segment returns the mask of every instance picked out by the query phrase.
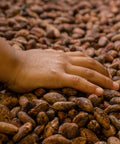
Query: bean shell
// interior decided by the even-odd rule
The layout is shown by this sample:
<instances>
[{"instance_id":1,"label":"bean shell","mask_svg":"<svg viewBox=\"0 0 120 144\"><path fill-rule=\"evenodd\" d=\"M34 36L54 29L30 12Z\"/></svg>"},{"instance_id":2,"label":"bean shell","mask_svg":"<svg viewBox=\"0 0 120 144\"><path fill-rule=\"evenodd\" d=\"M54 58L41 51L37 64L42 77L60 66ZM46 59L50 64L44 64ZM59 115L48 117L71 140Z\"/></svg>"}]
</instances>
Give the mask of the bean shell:
<instances>
[{"instance_id":1,"label":"bean shell","mask_svg":"<svg viewBox=\"0 0 120 144\"><path fill-rule=\"evenodd\" d=\"M113 104L115 105L110 105L103 111L107 113L116 112L118 111L119 113L120 109L120 105L118 104Z\"/></svg>"},{"instance_id":2,"label":"bean shell","mask_svg":"<svg viewBox=\"0 0 120 144\"><path fill-rule=\"evenodd\" d=\"M55 134L57 135L53 135L45 139L44 140L42 143L43 144L73 144L71 140L67 139L61 135L59 134Z\"/></svg>"},{"instance_id":3,"label":"bean shell","mask_svg":"<svg viewBox=\"0 0 120 144\"><path fill-rule=\"evenodd\" d=\"M76 116L78 112L76 111L78 110L72 109L68 112L68 116L72 119Z\"/></svg>"},{"instance_id":4,"label":"bean shell","mask_svg":"<svg viewBox=\"0 0 120 144\"><path fill-rule=\"evenodd\" d=\"M33 109L33 105L34 106L32 102L28 101L26 103L21 106L21 111L23 111L28 112L32 107Z\"/></svg>"},{"instance_id":5,"label":"bean shell","mask_svg":"<svg viewBox=\"0 0 120 144\"><path fill-rule=\"evenodd\" d=\"M37 126L36 125L36 122L26 113L22 111L21 110L18 114L18 118L24 123L28 122L32 123L33 127Z\"/></svg>"},{"instance_id":6,"label":"bean shell","mask_svg":"<svg viewBox=\"0 0 120 144\"><path fill-rule=\"evenodd\" d=\"M107 137L114 136L116 134L116 130L114 126L112 125L111 124L109 129L102 129L103 134Z\"/></svg>"},{"instance_id":7,"label":"bean shell","mask_svg":"<svg viewBox=\"0 0 120 144\"><path fill-rule=\"evenodd\" d=\"M110 104L120 104L120 97L114 97L110 100Z\"/></svg>"},{"instance_id":8,"label":"bean shell","mask_svg":"<svg viewBox=\"0 0 120 144\"><path fill-rule=\"evenodd\" d=\"M73 138L77 137L79 132L78 131L78 125L74 123L66 123L62 124L59 128L59 131L58 132L65 137L69 139L73 139Z\"/></svg>"},{"instance_id":9,"label":"bean shell","mask_svg":"<svg viewBox=\"0 0 120 144\"><path fill-rule=\"evenodd\" d=\"M105 88L104 93L103 95L105 99L109 100L114 97L120 97L120 93L118 91L106 89Z\"/></svg>"},{"instance_id":10,"label":"bean shell","mask_svg":"<svg viewBox=\"0 0 120 144\"><path fill-rule=\"evenodd\" d=\"M34 91L34 92L37 97L40 97L44 95L46 91L42 88L39 88Z\"/></svg>"},{"instance_id":11,"label":"bean shell","mask_svg":"<svg viewBox=\"0 0 120 144\"><path fill-rule=\"evenodd\" d=\"M37 133L35 134L40 135L43 131L45 126L43 125L39 125L34 129L34 133Z\"/></svg>"},{"instance_id":12,"label":"bean shell","mask_svg":"<svg viewBox=\"0 0 120 144\"><path fill-rule=\"evenodd\" d=\"M11 122L11 117L12 119L11 114L9 110L5 105L0 104L0 123L1 121L6 122Z\"/></svg>"},{"instance_id":13,"label":"bean shell","mask_svg":"<svg viewBox=\"0 0 120 144\"><path fill-rule=\"evenodd\" d=\"M120 29L120 22L119 22L115 23L116 24L112 27L116 30Z\"/></svg>"},{"instance_id":14,"label":"bean shell","mask_svg":"<svg viewBox=\"0 0 120 144\"><path fill-rule=\"evenodd\" d=\"M37 99L37 96L32 93L27 93L22 96L24 96L30 101L34 101L32 100Z\"/></svg>"},{"instance_id":15,"label":"bean shell","mask_svg":"<svg viewBox=\"0 0 120 144\"><path fill-rule=\"evenodd\" d=\"M99 134L101 129L99 123L95 120L91 120L88 124L87 126L88 128L89 129L98 134L98 132Z\"/></svg>"},{"instance_id":16,"label":"bean shell","mask_svg":"<svg viewBox=\"0 0 120 144\"><path fill-rule=\"evenodd\" d=\"M117 41L120 40L120 34L116 34L118 35L113 36L111 40L113 41Z\"/></svg>"},{"instance_id":17,"label":"bean shell","mask_svg":"<svg viewBox=\"0 0 120 144\"><path fill-rule=\"evenodd\" d=\"M58 115L60 122L63 122L67 117L67 113L63 112L64 111L60 111L59 110Z\"/></svg>"},{"instance_id":18,"label":"bean shell","mask_svg":"<svg viewBox=\"0 0 120 144\"><path fill-rule=\"evenodd\" d=\"M45 112L39 112L36 119L38 124L42 124L40 125L44 124L47 124L49 120L48 117Z\"/></svg>"},{"instance_id":19,"label":"bean shell","mask_svg":"<svg viewBox=\"0 0 120 144\"><path fill-rule=\"evenodd\" d=\"M50 121L51 120L55 117L55 111L53 109L49 109L46 113Z\"/></svg>"},{"instance_id":20,"label":"bean shell","mask_svg":"<svg viewBox=\"0 0 120 144\"><path fill-rule=\"evenodd\" d=\"M72 143L77 144L86 144L86 138L82 137L78 137L71 140L74 142Z\"/></svg>"},{"instance_id":21,"label":"bean shell","mask_svg":"<svg viewBox=\"0 0 120 144\"><path fill-rule=\"evenodd\" d=\"M81 110L88 112L93 112L93 106L90 100L86 98L82 97L78 98L77 98L75 102Z\"/></svg>"},{"instance_id":22,"label":"bean shell","mask_svg":"<svg viewBox=\"0 0 120 144\"><path fill-rule=\"evenodd\" d=\"M38 140L38 136L35 134L30 134L28 135L21 140L17 143L15 144L36 144Z\"/></svg>"},{"instance_id":23,"label":"bean shell","mask_svg":"<svg viewBox=\"0 0 120 144\"><path fill-rule=\"evenodd\" d=\"M15 134L18 130L18 129L15 125L8 123L4 122L0 122L0 133L10 134L11 135Z\"/></svg>"},{"instance_id":24,"label":"bean shell","mask_svg":"<svg viewBox=\"0 0 120 144\"><path fill-rule=\"evenodd\" d=\"M32 34L38 37L41 37L45 35L45 34L44 30L38 27L33 27L30 32Z\"/></svg>"},{"instance_id":25,"label":"bean shell","mask_svg":"<svg viewBox=\"0 0 120 144\"><path fill-rule=\"evenodd\" d=\"M28 102L29 101L27 97L26 96L22 96L19 98L19 102L20 106L21 106Z\"/></svg>"},{"instance_id":26,"label":"bean shell","mask_svg":"<svg viewBox=\"0 0 120 144\"><path fill-rule=\"evenodd\" d=\"M44 130L43 137L46 138L57 133L58 131L59 125L59 121L57 117L55 118L50 122L47 124Z\"/></svg>"},{"instance_id":27,"label":"bean shell","mask_svg":"<svg viewBox=\"0 0 120 144\"><path fill-rule=\"evenodd\" d=\"M26 37L29 35L29 31L25 29L23 29L19 30L16 34L15 37L21 36Z\"/></svg>"},{"instance_id":28,"label":"bean shell","mask_svg":"<svg viewBox=\"0 0 120 144\"><path fill-rule=\"evenodd\" d=\"M79 114L74 117L73 122L74 123L75 123L80 127L86 126L85 125L88 121L88 113L84 112L80 112Z\"/></svg>"},{"instance_id":29,"label":"bean shell","mask_svg":"<svg viewBox=\"0 0 120 144\"><path fill-rule=\"evenodd\" d=\"M95 133L90 130L85 128L81 128L80 130L80 134L81 136L86 138L87 142L91 142L91 144L93 144L99 141L99 140Z\"/></svg>"},{"instance_id":30,"label":"bean shell","mask_svg":"<svg viewBox=\"0 0 120 144\"><path fill-rule=\"evenodd\" d=\"M28 112L29 115L35 116L41 111L47 111L49 107L48 103L42 100L39 100L38 104L33 108L29 111Z\"/></svg>"},{"instance_id":31,"label":"bean shell","mask_svg":"<svg viewBox=\"0 0 120 144\"><path fill-rule=\"evenodd\" d=\"M74 102L70 102L66 101L68 102L57 102L53 104L53 108L56 110L62 111L66 111L71 109L75 107L75 103Z\"/></svg>"},{"instance_id":32,"label":"bean shell","mask_svg":"<svg viewBox=\"0 0 120 144\"><path fill-rule=\"evenodd\" d=\"M120 112L111 112L110 115L112 115L116 117L118 119L120 119Z\"/></svg>"},{"instance_id":33,"label":"bean shell","mask_svg":"<svg viewBox=\"0 0 120 144\"><path fill-rule=\"evenodd\" d=\"M77 91L77 90L70 88L63 88L62 90L63 94L69 97L72 96L76 96L78 92Z\"/></svg>"},{"instance_id":34,"label":"bean shell","mask_svg":"<svg viewBox=\"0 0 120 144\"><path fill-rule=\"evenodd\" d=\"M94 115L96 119L100 124L103 128L108 129L110 128L110 123L108 115L101 109L97 107L94 109Z\"/></svg>"},{"instance_id":35,"label":"bean shell","mask_svg":"<svg viewBox=\"0 0 120 144\"><path fill-rule=\"evenodd\" d=\"M46 94L42 97L49 103L52 104L56 102L65 101L66 101L66 98L62 95L58 93L54 92L51 92Z\"/></svg>"},{"instance_id":36,"label":"bean shell","mask_svg":"<svg viewBox=\"0 0 120 144\"><path fill-rule=\"evenodd\" d=\"M98 42L98 44L100 47L104 47L107 43L108 41L107 37L104 36L100 38Z\"/></svg>"},{"instance_id":37,"label":"bean shell","mask_svg":"<svg viewBox=\"0 0 120 144\"><path fill-rule=\"evenodd\" d=\"M80 42L83 42L81 43L86 42L93 42L95 39L92 37L86 37L81 39L80 38Z\"/></svg>"},{"instance_id":38,"label":"bean shell","mask_svg":"<svg viewBox=\"0 0 120 144\"><path fill-rule=\"evenodd\" d=\"M107 144L120 144L120 140L116 137L109 137L107 141Z\"/></svg>"},{"instance_id":39,"label":"bean shell","mask_svg":"<svg viewBox=\"0 0 120 144\"><path fill-rule=\"evenodd\" d=\"M0 96L0 104L4 105L11 109L16 106L18 105L18 99L15 94L9 93L7 93Z\"/></svg>"},{"instance_id":40,"label":"bean shell","mask_svg":"<svg viewBox=\"0 0 120 144\"><path fill-rule=\"evenodd\" d=\"M120 122L115 116L111 115L109 117L112 123L116 128L116 129L120 130Z\"/></svg>"},{"instance_id":41,"label":"bean shell","mask_svg":"<svg viewBox=\"0 0 120 144\"><path fill-rule=\"evenodd\" d=\"M97 107L96 106L100 105L101 102L103 98L102 96L100 97L96 96L98 95L92 94L87 98L92 102L93 106Z\"/></svg>"},{"instance_id":42,"label":"bean shell","mask_svg":"<svg viewBox=\"0 0 120 144\"><path fill-rule=\"evenodd\" d=\"M19 127L23 126L22 125L21 121L17 118L13 118L11 122L11 124L12 124L19 128Z\"/></svg>"},{"instance_id":43,"label":"bean shell","mask_svg":"<svg viewBox=\"0 0 120 144\"><path fill-rule=\"evenodd\" d=\"M53 31L53 35L49 37L52 38L50 37L54 38L52 37L59 38L60 37L60 33L59 30L52 25L48 24L47 27L47 31L48 33L51 29Z\"/></svg>"},{"instance_id":44,"label":"bean shell","mask_svg":"<svg viewBox=\"0 0 120 144\"><path fill-rule=\"evenodd\" d=\"M32 124L28 122L26 123L19 128L18 132L14 135L13 140L15 142L17 142L28 134L32 129Z\"/></svg>"},{"instance_id":45,"label":"bean shell","mask_svg":"<svg viewBox=\"0 0 120 144\"><path fill-rule=\"evenodd\" d=\"M71 123L72 122L70 118L68 117L69 118L65 118L63 121L63 123Z\"/></svg>"},{"instance_id":46,"label":"bean shell","mask_svg":"<svg viewBox=\"0 0 120 144\"><path fill-rule=\"evenodd\" d=\"M19 107L15 107L11 110L11 114L12 118L15 118L16 117L18 112L20 111L20 107L18 106Z\"/></svg>"}]
</instances>

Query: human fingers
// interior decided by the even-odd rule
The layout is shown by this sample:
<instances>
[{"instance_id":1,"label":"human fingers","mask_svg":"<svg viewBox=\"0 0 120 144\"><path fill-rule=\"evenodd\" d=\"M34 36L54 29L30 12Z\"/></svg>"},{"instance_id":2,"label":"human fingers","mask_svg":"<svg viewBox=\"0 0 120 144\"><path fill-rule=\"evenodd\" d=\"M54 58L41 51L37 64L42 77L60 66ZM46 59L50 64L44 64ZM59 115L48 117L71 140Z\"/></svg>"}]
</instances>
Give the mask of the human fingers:
<instances>
[{"instance_id":1,"label":"human fingers","mask_svg":"<svg viewBox=\"0 0 120 144\"><path fill-rule=\"evenodd\" d=\"M119 89L119 85L111 80L111 79L96 71L86 68L72 65L69 65L67 68L66 72L70 74L79 76L84 78L93 83L103 87L106 88L117 90Z\"/></svg>"},{"instance_id":2,"label":"human fingers","mask_svg":"<svg viewBox=\"0 0 120 144\"><path fill-rule=\"evenodd\" d=\"M109 73L105 67L101 64L95 60L89 57L70 57L70 60L69 60L72 65L80 66L88 68L96 71L108 77L110 77L109 74Z\"/></svg>"},{"instance_id":3,"label":"human fingers","mask_svg":"<svg viewBox=\"0 0 120 144\"><path fill-rule=\"evenodd\" d=\"M102 95L104 91L102 88L94 84L93 84L85 79L79 76L70 74L64 73L62 77L63 79L63 86L65 87L69 87L74 88L83 92L89 93L93 94L91 93L98 95Z\"/></svg>"}]
</instances>

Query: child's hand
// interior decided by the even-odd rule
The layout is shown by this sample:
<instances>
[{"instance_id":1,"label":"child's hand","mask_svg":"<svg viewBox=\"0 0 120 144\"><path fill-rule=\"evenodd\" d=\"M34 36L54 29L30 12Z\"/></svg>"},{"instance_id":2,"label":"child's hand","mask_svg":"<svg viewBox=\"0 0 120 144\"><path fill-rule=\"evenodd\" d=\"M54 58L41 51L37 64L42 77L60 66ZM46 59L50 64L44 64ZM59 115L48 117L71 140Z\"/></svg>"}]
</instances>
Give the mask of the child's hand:
<instances>
[{"instance_id":1,"label":"child's hand","mask_svg":"<svg viewBox=\"0 0 120 144\"><path fill-rule=\"evenodd\" d=\"M79 52L69 52L65 53L60 51L48 50L43 50L35 49L37 50L19 51L19 52L21 64L20 63L19 72L15 76L14 81L10 81L9 84L9 88L15 91L22 92L23 92L35 89L40 87L49 88L56 88L69 87L74 88L83 92L89 93L93 93L98 95L102 95L104 91L101 87L117 90L119 89L119 85L111 80L109 76L108 71L98 62L91 58L84 55L83 53Z\"/></svg>"}]
</instances>

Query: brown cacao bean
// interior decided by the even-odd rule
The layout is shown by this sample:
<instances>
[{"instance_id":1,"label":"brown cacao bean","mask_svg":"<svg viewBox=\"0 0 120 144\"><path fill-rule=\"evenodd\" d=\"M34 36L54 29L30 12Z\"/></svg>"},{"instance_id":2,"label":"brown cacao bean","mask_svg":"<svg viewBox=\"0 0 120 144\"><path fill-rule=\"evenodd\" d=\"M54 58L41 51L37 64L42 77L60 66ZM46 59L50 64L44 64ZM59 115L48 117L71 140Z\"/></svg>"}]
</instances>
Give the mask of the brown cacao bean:
<instances>
[{"instance_id":1,"label":"brown cacao bean","mask_svg":"<svg viewBox=\"0 0 120 144\"><path fill-rule=\"evenodd\" d=\"M78 128L77 124L73 123L66 123L62 124L59 128L59 131L58 132L65 137L69 139L72 139L78 136L79 132L78 133Z\"/></svg>"}]
</instances>

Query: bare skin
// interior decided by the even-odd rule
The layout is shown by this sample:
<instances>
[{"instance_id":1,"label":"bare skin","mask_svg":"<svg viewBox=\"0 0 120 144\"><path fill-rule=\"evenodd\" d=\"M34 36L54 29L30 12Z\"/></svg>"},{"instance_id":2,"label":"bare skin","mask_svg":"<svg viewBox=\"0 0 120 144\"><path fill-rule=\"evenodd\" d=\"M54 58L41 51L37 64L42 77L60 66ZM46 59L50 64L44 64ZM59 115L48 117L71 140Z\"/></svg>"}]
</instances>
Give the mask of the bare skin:
<instances>
[{"instance_id":1,"label":"bare skin","mask_svg":"<svg viewBox=\"0 0 120 144\"><path fill-rule=\"evenodd\" d=\"M48 50L43 50L37 49L25 51L20 50L16 50L12 47L10 47L6 41L1 38L0 39L0 62L1 68L0 77L0 81L4 82L8 87L10 89L17 92L26 92L40 87L47 88L56 88L69 87L74 88L83 92L89 93L93 93L98 95L102 95L104 91L102 87L110 89L118 90L119 89L119 85L115 82L112 81L107 70L98 62L80 52L67 52L65 53L60 51Z\"/></svg>"}]
</instances>

